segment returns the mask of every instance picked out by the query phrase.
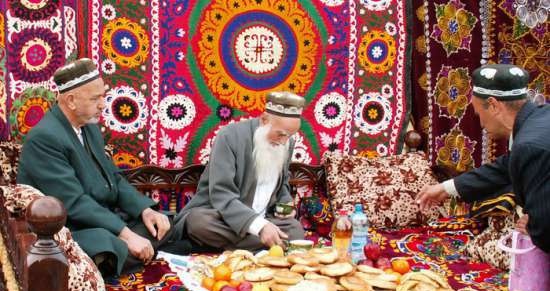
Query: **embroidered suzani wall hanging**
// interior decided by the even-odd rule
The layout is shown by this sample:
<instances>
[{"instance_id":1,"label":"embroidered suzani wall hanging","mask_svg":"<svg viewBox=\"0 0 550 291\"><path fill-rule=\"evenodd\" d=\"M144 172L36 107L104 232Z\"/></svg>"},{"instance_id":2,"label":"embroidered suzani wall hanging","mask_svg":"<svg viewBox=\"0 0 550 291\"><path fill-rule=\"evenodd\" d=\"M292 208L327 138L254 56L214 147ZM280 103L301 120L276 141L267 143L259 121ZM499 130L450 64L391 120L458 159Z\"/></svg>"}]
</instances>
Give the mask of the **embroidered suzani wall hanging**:
<instances>
[{"instance_id":1,"label":"embroidered suzani wall hanging","mask_svg":"<svg viewBox=\"0 0 550 291\"><path fill-rule=\"evenodd\" d=\"M355 1L334 0L300 1L285 0L279 1L255 0L215 1L108 1L90 0L80 5L84 14L79 19L79 27L89 32L87 38L79 40L79 55L90 57L98 63L108 86L102 128L108 143L118 145L115 159L120 167L134 167L144 163L158 164L164 167L179 167L191 163L206 163L217 131L226 124L257 116L263 111L266 92L278 90L289 90L306 97L308 106L303 115L302 128L296 136L295 161L317 164L322 153L328 150L362 154L386 155L400 152L410 104L408 91L409 41L407 13L410 9L405 1L388 0L380 1L367 0Z\"/></svg>"},{"instance_id":2,"label":"embroidered suzani wall hanging","mask_svg":"<svg viewBox=\"0 0 550 291\"><path fill-rule=\"evenodd\" d=\"M76 27L76 6L75 1L43 0L35 1L9 0L0 2L0 68L0 139L4 140L11 139L21 142L32 127L37 124L55 100L56 87L52 80L53 73L61 66L65 64L66 59L75 59L77 52Z\"/></svg>"}]
</instances>

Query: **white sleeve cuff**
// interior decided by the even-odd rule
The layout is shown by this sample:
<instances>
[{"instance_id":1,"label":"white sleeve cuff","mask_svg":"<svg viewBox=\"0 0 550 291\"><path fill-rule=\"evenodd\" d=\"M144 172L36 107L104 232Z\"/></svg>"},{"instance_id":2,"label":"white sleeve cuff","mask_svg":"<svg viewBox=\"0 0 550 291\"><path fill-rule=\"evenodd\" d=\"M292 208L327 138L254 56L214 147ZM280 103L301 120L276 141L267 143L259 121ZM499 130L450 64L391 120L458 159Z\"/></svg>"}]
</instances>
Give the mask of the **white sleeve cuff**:
<instances>
[{"instance_id":1,"label":"white sleeve cuff","mask_svg":"<svg viewBox=\"0 0 550 291\"><path fill-rule=\"evenodd\" d=\"M460 196L457 190L453 179L448 179L450 180L447 180L442 183L444 190L448 193L450 197L459 198Z\"/></svg>"},{"instance_id":2,"label":"white sleeve cuff","mask_svg":"<svg viewBox=\"0 0 550 291\"><path fill-rule=\"evenodd\" d=\"M248 231L248 233L258 236L260 232L267 223L269 223L269 221L264 218L260 216L259 216L254 219L254 220L250 225Z\"/></svg>"}]
</instances>

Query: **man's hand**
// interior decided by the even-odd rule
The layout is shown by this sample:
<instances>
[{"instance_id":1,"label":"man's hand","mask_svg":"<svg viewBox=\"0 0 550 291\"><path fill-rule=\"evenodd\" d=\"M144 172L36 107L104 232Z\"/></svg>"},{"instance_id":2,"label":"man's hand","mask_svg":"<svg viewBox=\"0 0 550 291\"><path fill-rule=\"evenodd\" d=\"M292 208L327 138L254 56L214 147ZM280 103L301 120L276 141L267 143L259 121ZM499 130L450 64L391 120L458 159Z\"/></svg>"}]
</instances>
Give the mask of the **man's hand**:
<instances>
[{"instance_id":1,"label":"man's hand","mask_svg":"<svg viewBox=\"0 0 550 291\"><path fill-rule=\"evenodd\" d=\"M429 208L440 203L449 197L449 194L445 190L442 184L438 184L432 185L427 185L423 187L423 188L419 193L416 201L420 206L421 211L424 211Z\"/></svg>"},{"instance_id":2,"label":"man's hand","mask_svg":"<svg viewBox=\"0 0 550 291\"><path fill-rule=\"evenodd\" d=\"M135 233L127 227L124 227L120 233L118 237L126 243L129 251L131 255L141 260L145 263L149 263L152 259L154 255L154 250L152 245L150 241Z\"/></svg>"},{"instance_id":3,"label":"man's hand","mask_svg":"<svg viewBox=\"0 0 550 291\"><path fill-rule=\"evenodd\" d=\"M273 223L269 222L262 228L259 234L261 240L263 244L270 247L274 245L279 245L283 247L284 247L283 240L284 238L284 240L288 239L288 236L275 225Z\"/></svg>"},{"instance_id":4,"label":"man's hand","mask_svg":"<svg viewBox=\"0 0 550 291\"><path fill-rule=\"evenodd\" d=\"M529 215L525 214L516 222L516 230L525 235L528 235L527 228L528 220L528 216Z\"/></svg>"},{"instance_id":5,"label":"man's hand","mask_svg":"<svg viewBox=\"0 0 550 291\"><path fill-rule=\"evenodd\" d=\"M157 240L161 240L163 238L170 228L170 224L169 220L167 216L155 211L150 208L146 208L141 214L143 223L147 228L153 237L157 238Z\"/></svg>"}]
</instances>

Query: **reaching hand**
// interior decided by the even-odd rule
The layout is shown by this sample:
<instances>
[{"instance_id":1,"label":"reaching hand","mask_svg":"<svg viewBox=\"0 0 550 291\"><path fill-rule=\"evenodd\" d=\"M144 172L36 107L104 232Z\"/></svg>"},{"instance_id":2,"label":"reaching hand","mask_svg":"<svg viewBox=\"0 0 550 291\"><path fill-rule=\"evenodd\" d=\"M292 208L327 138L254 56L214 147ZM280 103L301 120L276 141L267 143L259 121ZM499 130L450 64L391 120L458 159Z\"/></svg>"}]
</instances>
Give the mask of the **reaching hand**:
<instances>
[{"instance_id":1,"label":"reaching hand","mask_svg":"<svg viewBox=\"0 0 550 291\"><path fill-rule=\"evenodd\" d=\"M449 197L449 194L445 190L442 184L428 185L424 186L417 196L417 202L420 206L421 211L424 211L429 208L433 206L438 204Z\"/></svg>"},{"instance_id":2,"label":"reaching hand","mask_svg":"<svg viewBox=\"0 0 550 291\"><path fill-rule=\"evenodd\" d=\"M528 235L527 227L528 221L528 216L529 215L525 214L516 222L516 230L525 235Z\"/></svg>"},{"instance_id":3,"label":"reaching hand","mask_svg":"<svg viewBox=\"0 0 550 291\"><path fill-rule=\"evenodd\" d=\"M283 240L284 238L284 240L288 239L288 236L275 225L273 223L269 222L262 228L259 234L260 234L260 238L263 244L270 247L274 245L279 245L283 247L284 247Z\"/></svg>"},{"instance_id":4,"label":"reaching hand","mask_svg":"<svg viewBox=\"0 0 550 291\"><path fill-rule=\"evenodd\" d=\"M153 237L157 238L157 240L161 240L163 238L170 228L170 224L169 220L167 216L160 213L149 208L143 210L141 215L143 222Z\"/></svg>"},{"instance_id":5,"label":"reaching hand","mask_svg":"<svg viewBox=\"0 0 550 291\"><path fill-rule=\"evenodd\" d=\"M124 227L120 233L119 238L125 242L131 255L141 260L145 263L149 263L153 258L154 254L154 250L151 242L147 239L135 233L127 227Z\"/></svg>"}]
</instances>

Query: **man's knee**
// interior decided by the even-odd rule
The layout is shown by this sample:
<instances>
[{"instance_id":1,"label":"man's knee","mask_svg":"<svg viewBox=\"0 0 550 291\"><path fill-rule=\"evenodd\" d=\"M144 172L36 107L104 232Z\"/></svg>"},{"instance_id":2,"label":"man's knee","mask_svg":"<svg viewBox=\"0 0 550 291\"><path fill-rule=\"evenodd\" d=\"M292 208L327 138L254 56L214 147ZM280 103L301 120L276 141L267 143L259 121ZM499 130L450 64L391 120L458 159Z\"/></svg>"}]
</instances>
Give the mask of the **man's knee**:
<instances>
[{"instance_id":1,"label":"man's knee","mask_svg":"<svg viewBox=\"0 0 550 291\"><path fill-rule=\"evenodd\" d=\"M208 232L210 228L208 226L213 224L214 220L213 216L208 215L204 215L204 214L201 208L191 209L185 221L185 227L189 236L194 237L200 237L204 236L205 232Z\"/></svg>"}]
</instances>

